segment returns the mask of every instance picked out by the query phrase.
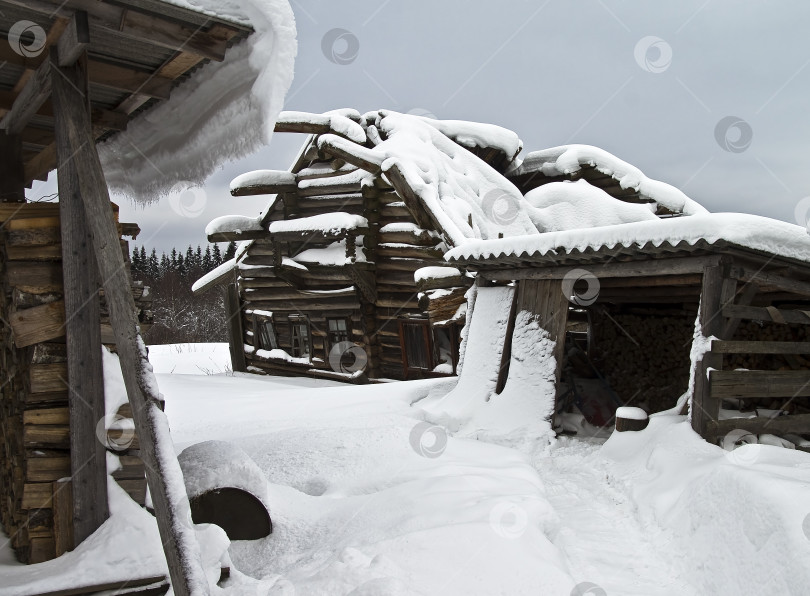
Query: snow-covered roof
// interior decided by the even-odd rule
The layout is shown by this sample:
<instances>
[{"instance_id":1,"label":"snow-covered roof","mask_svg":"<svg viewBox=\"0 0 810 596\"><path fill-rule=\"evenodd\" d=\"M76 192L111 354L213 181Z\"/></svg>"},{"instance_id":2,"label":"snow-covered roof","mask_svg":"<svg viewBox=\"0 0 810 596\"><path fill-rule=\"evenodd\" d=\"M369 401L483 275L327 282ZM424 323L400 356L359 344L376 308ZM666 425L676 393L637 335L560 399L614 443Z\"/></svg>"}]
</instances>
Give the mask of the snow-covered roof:
<instances>
[{"instance_id":1,"label":"snow-covered roof","mask_svg":"<svg viewBox=\"0 0 810 596\"><path fill-rule=\"evenodd\" d=\"M595 251L616 250L623 248L635 249L642 252L653 247L687 248L697 246L730 245L810 263L810 237L804 227L756 215L733 213L707 213L693 216L642 221L595 228L566 230L487 241L472 242L453 248L444 255L449 262L464 262L514 257L526 260L545 257L553 259Z\"/></svg>"},{"instance_id":2,"label":"snow-covered roof","mask_svg":"<svg viewBox=\"0 0 810 596\"><path fill-rule=\"evenodd\" d=\"M201 184L221 163L247 155L268 142L293 76L293 66L297 48L294 15L287 0L168 0L171 4L241 24L249 24L256 32L230 49L222 62L211 62L204 65L173 90L169 99L145 111L133 119L127 128L98 146L108 187L145 203L157 201L163 194Z\"/></svg>"}]
</instances>

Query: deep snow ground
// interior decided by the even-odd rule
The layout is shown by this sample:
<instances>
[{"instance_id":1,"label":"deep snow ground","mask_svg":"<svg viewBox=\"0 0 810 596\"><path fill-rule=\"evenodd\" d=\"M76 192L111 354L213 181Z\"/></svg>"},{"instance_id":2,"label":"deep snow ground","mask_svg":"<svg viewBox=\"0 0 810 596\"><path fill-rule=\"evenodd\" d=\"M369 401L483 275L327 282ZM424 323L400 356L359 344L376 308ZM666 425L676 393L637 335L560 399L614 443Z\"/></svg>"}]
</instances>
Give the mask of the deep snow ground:
<instances>
[{"instance_id":1,"label":"deep snow ground","mask_svg":"<svg viewBox=\"0 0 810 596\"><path fill-rule=\"evenodd\" d=\"M212 345L150 348L177 449L212 438L233 441L253 458L267 477L274 531L267 539L232 543L233 580L214 594L363 595L438 594L533 595L810 594L810 456L766 445L750 445L728 453L699 439L680 416L653 417L647 431L610 436L609 440L560 438L546 446L530 441L516 442L529 451L453 435L423 419L421 399L449 391L455 380L435 380L356 387L322 380L202 373L226 369L227 347ZM122 569L161 573L163 565L153 518L114 491L114 516L76 552L34 567L14 566L0 548L0 595L24 595L109 571L120 574Z\"/></svg>"}]
</instances>

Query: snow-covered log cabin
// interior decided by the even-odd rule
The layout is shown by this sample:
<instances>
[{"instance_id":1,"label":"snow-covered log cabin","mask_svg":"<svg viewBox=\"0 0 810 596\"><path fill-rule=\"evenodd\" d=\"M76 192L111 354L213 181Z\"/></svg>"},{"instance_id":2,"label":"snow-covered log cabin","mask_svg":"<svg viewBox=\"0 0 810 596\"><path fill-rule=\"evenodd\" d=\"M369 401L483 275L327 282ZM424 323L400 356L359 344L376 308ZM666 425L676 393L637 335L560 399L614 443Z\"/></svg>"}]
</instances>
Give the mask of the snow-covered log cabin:
<instances>
[{"instance_id":1,"label":"snow-covered log cabin","mask_svg":"<svg viewBox=\"0 0 810 596\"><path fill-rule=\"evenodd\" d=\"M516 133L491 125L430 119L383 110L364 114L345 109L323 115L283 112L275 130L310 133L290 172L254 171L232 181L232 194L276 194L266 212L256 219L235 216L217 219L207 227L209 241L246 239L235 260L195 284L198 291L229 281L231 344L235 368L279 374L324 375L353 381L461 373L458 386L444 401L446 419L453 420L453 400L480 400L482 408L497 407L498 400L534 397L516 410L526 421L549 421L560 431L573 429L580 412L592 426L610 425L618 405L641 406L648 414L676 408L690 414L695 430L712 441L740 428L758 435L787 435L793 444L806 447L810 410L802 399L810 385L806 312L810 307L810 238L802 227L752 215L711 214L676 188L648 178L636 168L593 146L561 146L518 157L522 144Z\"/></svg>"}]
</instances>

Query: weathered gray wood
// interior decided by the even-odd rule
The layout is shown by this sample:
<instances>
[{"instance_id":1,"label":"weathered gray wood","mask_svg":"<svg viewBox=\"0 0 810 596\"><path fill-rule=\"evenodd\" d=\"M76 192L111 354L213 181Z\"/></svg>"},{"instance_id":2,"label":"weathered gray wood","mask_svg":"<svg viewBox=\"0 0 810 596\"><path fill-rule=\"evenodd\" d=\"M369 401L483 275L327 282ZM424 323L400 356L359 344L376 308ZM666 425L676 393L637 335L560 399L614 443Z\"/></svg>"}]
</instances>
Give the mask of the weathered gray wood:
<instances>
[{"instance_id":1,"label":"weathered gray wood","mask_svg":"<svg viewBox=\"0 0 810 596\"><path fill-rule=\"evenodd\" d=\"M764 417L746 418L736 418L710 423L707 432L707 439L723 436L735 429L744 430L753 434L770 433L778 434L789 433L807 433L810 428L810 414L802 414L800 415L786 415L773 418Z\"/></svg>"},{"instance_id":2,"label":"weathered gray wood","mask_svg":"<svg viewBox=\"0 0 810 596\"><path fill-rule=\"evenodd\" d=\"M53 98L55 111L59 116L55 124L71 150L70 155L76 171L79 189L109 310L124 379L140 443L140 448L174 592L181 596L208 593L208 586L194 529L187 522L188 501L180 469L169 434L168 423L160 407L161 399L140 335L134 300L107 189L93 137L89 111L84 97L62 76L53 78ZM53 67L57 68L58 56L52 55Z\"/></svg>"},{"instance_id":3,"label":"weathered gray wood","mask_svg":"<svg viewBox=\"0 0 810 596\"><path fill-rule=\"evenodd\" d=\"M711 393L706 373L707 368L722 369L722 355L707 352L700 361L695 364L694 379L694 388L691 411L691 420L692 428L705 438L709 423L718 419L720 403L719 399ZM699 324L704 337L717 336L722 332L725 322L721 312L725 266L719 264L705 267L700 302Z\"/></svg>"},{"instance_id":4,"label":"weathered gray wood","mask_svg":"<svg viewBox=\"0 0 810 596\"><path fill-rule=\"evenodd\" d=\"M793 371L764 371L760 370L732 371L712 370L710 374L710 385L712 397L716 399L731 398L778 398L805 397L810 396L810 371L797 370Z\"/></svg>"},{"instance_id":5,"label":"weathered gray wood","mask_svg":"<svg viewBox=\"0 0 810 596\"><path fill-rule=\"evenodd\" d=\"M716 353L731 354L810 354L810 342L790 342L768 341L726 341L718 340L712 342L711 350Z\"/></svg>"},{"instance_id":6,"label":"weathered gray wood","mask_svg":"<svg viewBox=\"0 0 810 596\"><path fill-rule=\"evenodd\" d=\"M767 308L736 305L728 305L721 310L724 317L742 319L766 321L770 321L782 324L806 324L810 325L810 310L806 311L795 310L775 309L771 310Z\"/></svg>"},{"instance_id":7,"label":"weathered gray wood","mask_svg":"<svg viewBox=\"0 0 810 596\"><path fill-rule=\"evenodd\" d=\"M106 448L96 437L96 426L105 416L105 408L97 269L89 230L86 223L75 160L70 159L75 150L67 128L57 123L55 133L59 162L58 181L63 275L65 280L64 299L70 418L70 445L73 504L73 548L95 532L108 517L107 497ZM84 110L89 120L88 82L85 57L80 55L71 68L52 68L53 86L60 89L59 102L71 102L75 111Z\"/></svg>"},{"instance_id":8,"label":"weathered gray wood","mask_svg":"<svg viewBox=\"0 0 810 596\"><path fill-rule=\"evenodd\" d=\"M547 331L551 340L555 342L553 354L556 361L556 368L555 381L559 381L561 373L564 350L565 333L568 315L569 302L564 293L561 280L523 280L518 284L517 301L517 312L530 312L541 327Z\"/></svg>"},{"instance_id":9,"label":"weathered gray wood","mask_svg":"<svg viewBox=\"0 0 810 596\"><path fill-rule=\"evenodd\" d=\"M731 271L731 275L735 278L743 281L756 283L761 286L765 286L772 287L787 292L794 293L805 296L810 296L810 282L792 279L760 270L754 270L750 268L734 267Z\"/></svg>"},{"instance_id":10,"label":"weathered gray wood","mask_svg":"<svg viewBox=\"0 0 810 596\"><path fill-rule=\"evenodd\" d=\"M233 283L227 286L225 298L225 308L228 326L228 334L229 348L231 356L232 368L234 372L244 372L248 369L245 360L241 311L239 304L239 295L237 285Z\"/></svg>"},{"instance_id":11,"label":"weathered gray wood","mask_svg":"<svg viewBox=\"0 0 810 596\"><path fill-rule=\"evenodd\" d=\"M495 281L500 281L524 279L562 279L575 268L585 268L598 278L662 276L676 276L703 272L704 267L718 262L719 256L709 256L707 257L676 257L642 261L616 261L605 264L594 264L586 263L552 267L546 267L546 262L538 260L538 268L534 269L520 264L520 260L516 262L516 269L481 270L480 275L485 278ZM521 260L532 261L532 256Z\"/></svg>"},{"instance_id":12,"label":"weathered gray wood","mask_svg":"<svg viewBox=\"0 0 810 596\"><path fill-rule=\"evenodd\" d=\"M10 135L0 130L0 202L7 203L25 203L25 186L24 169L22 155L22 138L18 135Z\"/></svg>"},{"instance_id":13,"label":"weathered gray wood","mask_svg":"<svg viewBox=\"0 0 810 596\"><path fill-rule=\"evenodd\" d=\"M89 46L90 42L88 16L85 11L77 11L73 15L64 31L57 42L57 47L59 58L59 66L63 67L72 66L82 56Z\"/></svg>"},{"instance_id":14,"label":"weathered gray wood","mask_svg":"<svg viewBox=\"0 0 810 596\"><path fill-rule=\"evenodd\" d=\"M0 129L4 129L8 135L19 135L27 124L49 97L51 89L50 62L44 61L29 79L16 98L10 111L0 121Z\"/></svg>"},{"instance_id":15,"label":"weathered gray wood","mask_svg":"<svg viewBox=\"0 0 810 596\"><path fill-rule=\"evenodd\" d=\"M725 326L722 333L722 338L730 339L733 337L741 322L741 319L735 317L731 318L727 315L725 310L727 306L732 306L734 302L727 302L723 304L724 315L727 319ZM737 299L737 305L742 306L747 306L751 304L759 289L755 283L747 283Z\"/></svg>"}]
</instances>

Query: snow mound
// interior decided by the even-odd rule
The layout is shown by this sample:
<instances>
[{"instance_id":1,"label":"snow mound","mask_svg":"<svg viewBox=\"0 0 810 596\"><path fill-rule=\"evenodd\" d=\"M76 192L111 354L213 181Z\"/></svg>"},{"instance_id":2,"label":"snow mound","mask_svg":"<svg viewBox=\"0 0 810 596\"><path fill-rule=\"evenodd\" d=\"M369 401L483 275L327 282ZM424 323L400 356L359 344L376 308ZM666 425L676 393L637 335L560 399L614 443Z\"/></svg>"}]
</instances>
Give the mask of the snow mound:
<instances>
[{"instance_id":1,"label":"snow mound","mask_svg":"<svg viewBox=\"0 0 810 596\"><path fill-rule=\"evenodd\" d=\"M218 488L229 487L241 489L256 497L269 507L267 488L267 480L258 465L241 449L232 443L225 441L211 440L196 444L183 450L178 457L189 499L193 499L208 491Z\"/></svg>"},{"instance_id":2,"label":"snow mound","mask_svg":"<svg viewBox=\"0 0 810 596\"><path fill-rule=\"evenodd\" d=\"M617 200L601 189L583 180L574 182L569 181L549 183L538 187L528 192L524 197L531 207L528 207L529 216L540 232L549 232L606 226L641 221L659 220L651 209L652 204L632 204Z\"/></svg>"},{"instance_id":3,"label":"snow mound","mask_svg":"<svg viewBox=\"0 0 810 596\"><path fill-rule=\"evenodd\" d=\"M293 66L297 48L294 15L287 0L173 0L174 4L253 26L255 32L246 40L229 49L223 62L206 64L171 92L171 97L133 119L126 129L98 147L107 183L111 190L121 192L142 203L152 203L169 193L201 185L207 176L223 163L249 154L270 141L275 122L293 78Z\"/></svg>"},{"instance_id":4,"label":"snow mound","mask_svg":"<svg viewBox=\"0 0 810 596\"><path fill-rule=\"evenodd\" d=\"M295 184L296 180L295 174L287 171L269 170L255 170L243 174L233 179L230 184L229 189L232 193L239 189L261 186Z\"/></svg>"},{"instance_id":5,"label":"snow mound","mask_svg":"<svg viewBox=\"0 0 810 596\"><path fill-rule=\"evenodd\" d=\"M323 114L313 114L305 112L287 111L281 112L277 120L278 124L309 124L315 127L321 127L326 128L357 143L366 143L366 133L361 125L341 113L345 110L336 110L331 113ZM359 113L355 112L357 118L359 119Z\"/></svg>"},{"instance_id":6,"label":"snow mound","mask_svg":"<svg viewBox=\"0 0 810 596\"><path fill-rule=\"evenodd\" d=\"M255 218L239 215L228 215L216 218L210 222L206 227L205 232L208 236L219 233L240 233L250 231L262 231L260 218Z\"/></svg>"},{"instance_id":7,"label":"snow mound","mask_svg":"<svg viewBox=\"0 0 810 596\"><path fill-rule=\"evenodd\" d=\"M369 227L366 217L344 212L333 212L306 217L275 221L270 224L269 228L270 234L285 232L309 232L322 231L326 233L337 233Z\"/></svg>"},{"instance_id":8,"label":"snow mound","mask_svg":"<svg viewBox=\"0 0 810 596\"><path fill-rule=\"evenodd\" d=\"M673 186L647 177L636 167L597 147L586 145L565 145L529 153L520 165L516 165L509 174L513 174L523 169L527 171L540 171L549 177L571 174L579 171L583 165L591 166L601 173L611 176L619 182L622 188L631 188L673 212L682 212L687 215L706 214L707 210Z\"/></svg>"},{"instance_id":9,"label":"snow mound","mask_svg":"<svg viewBox=\"0 0 810 596\"><path fill-rule=\"evenodd\" d=\"M454 120L440 120L419 116L424 121L432 126L457 143L469 149L482 148L494 148L505 154L510 161L515 158L522 149L523 143L516 133L508 129L493 124Z\"/></svg>"}]
</instances>

